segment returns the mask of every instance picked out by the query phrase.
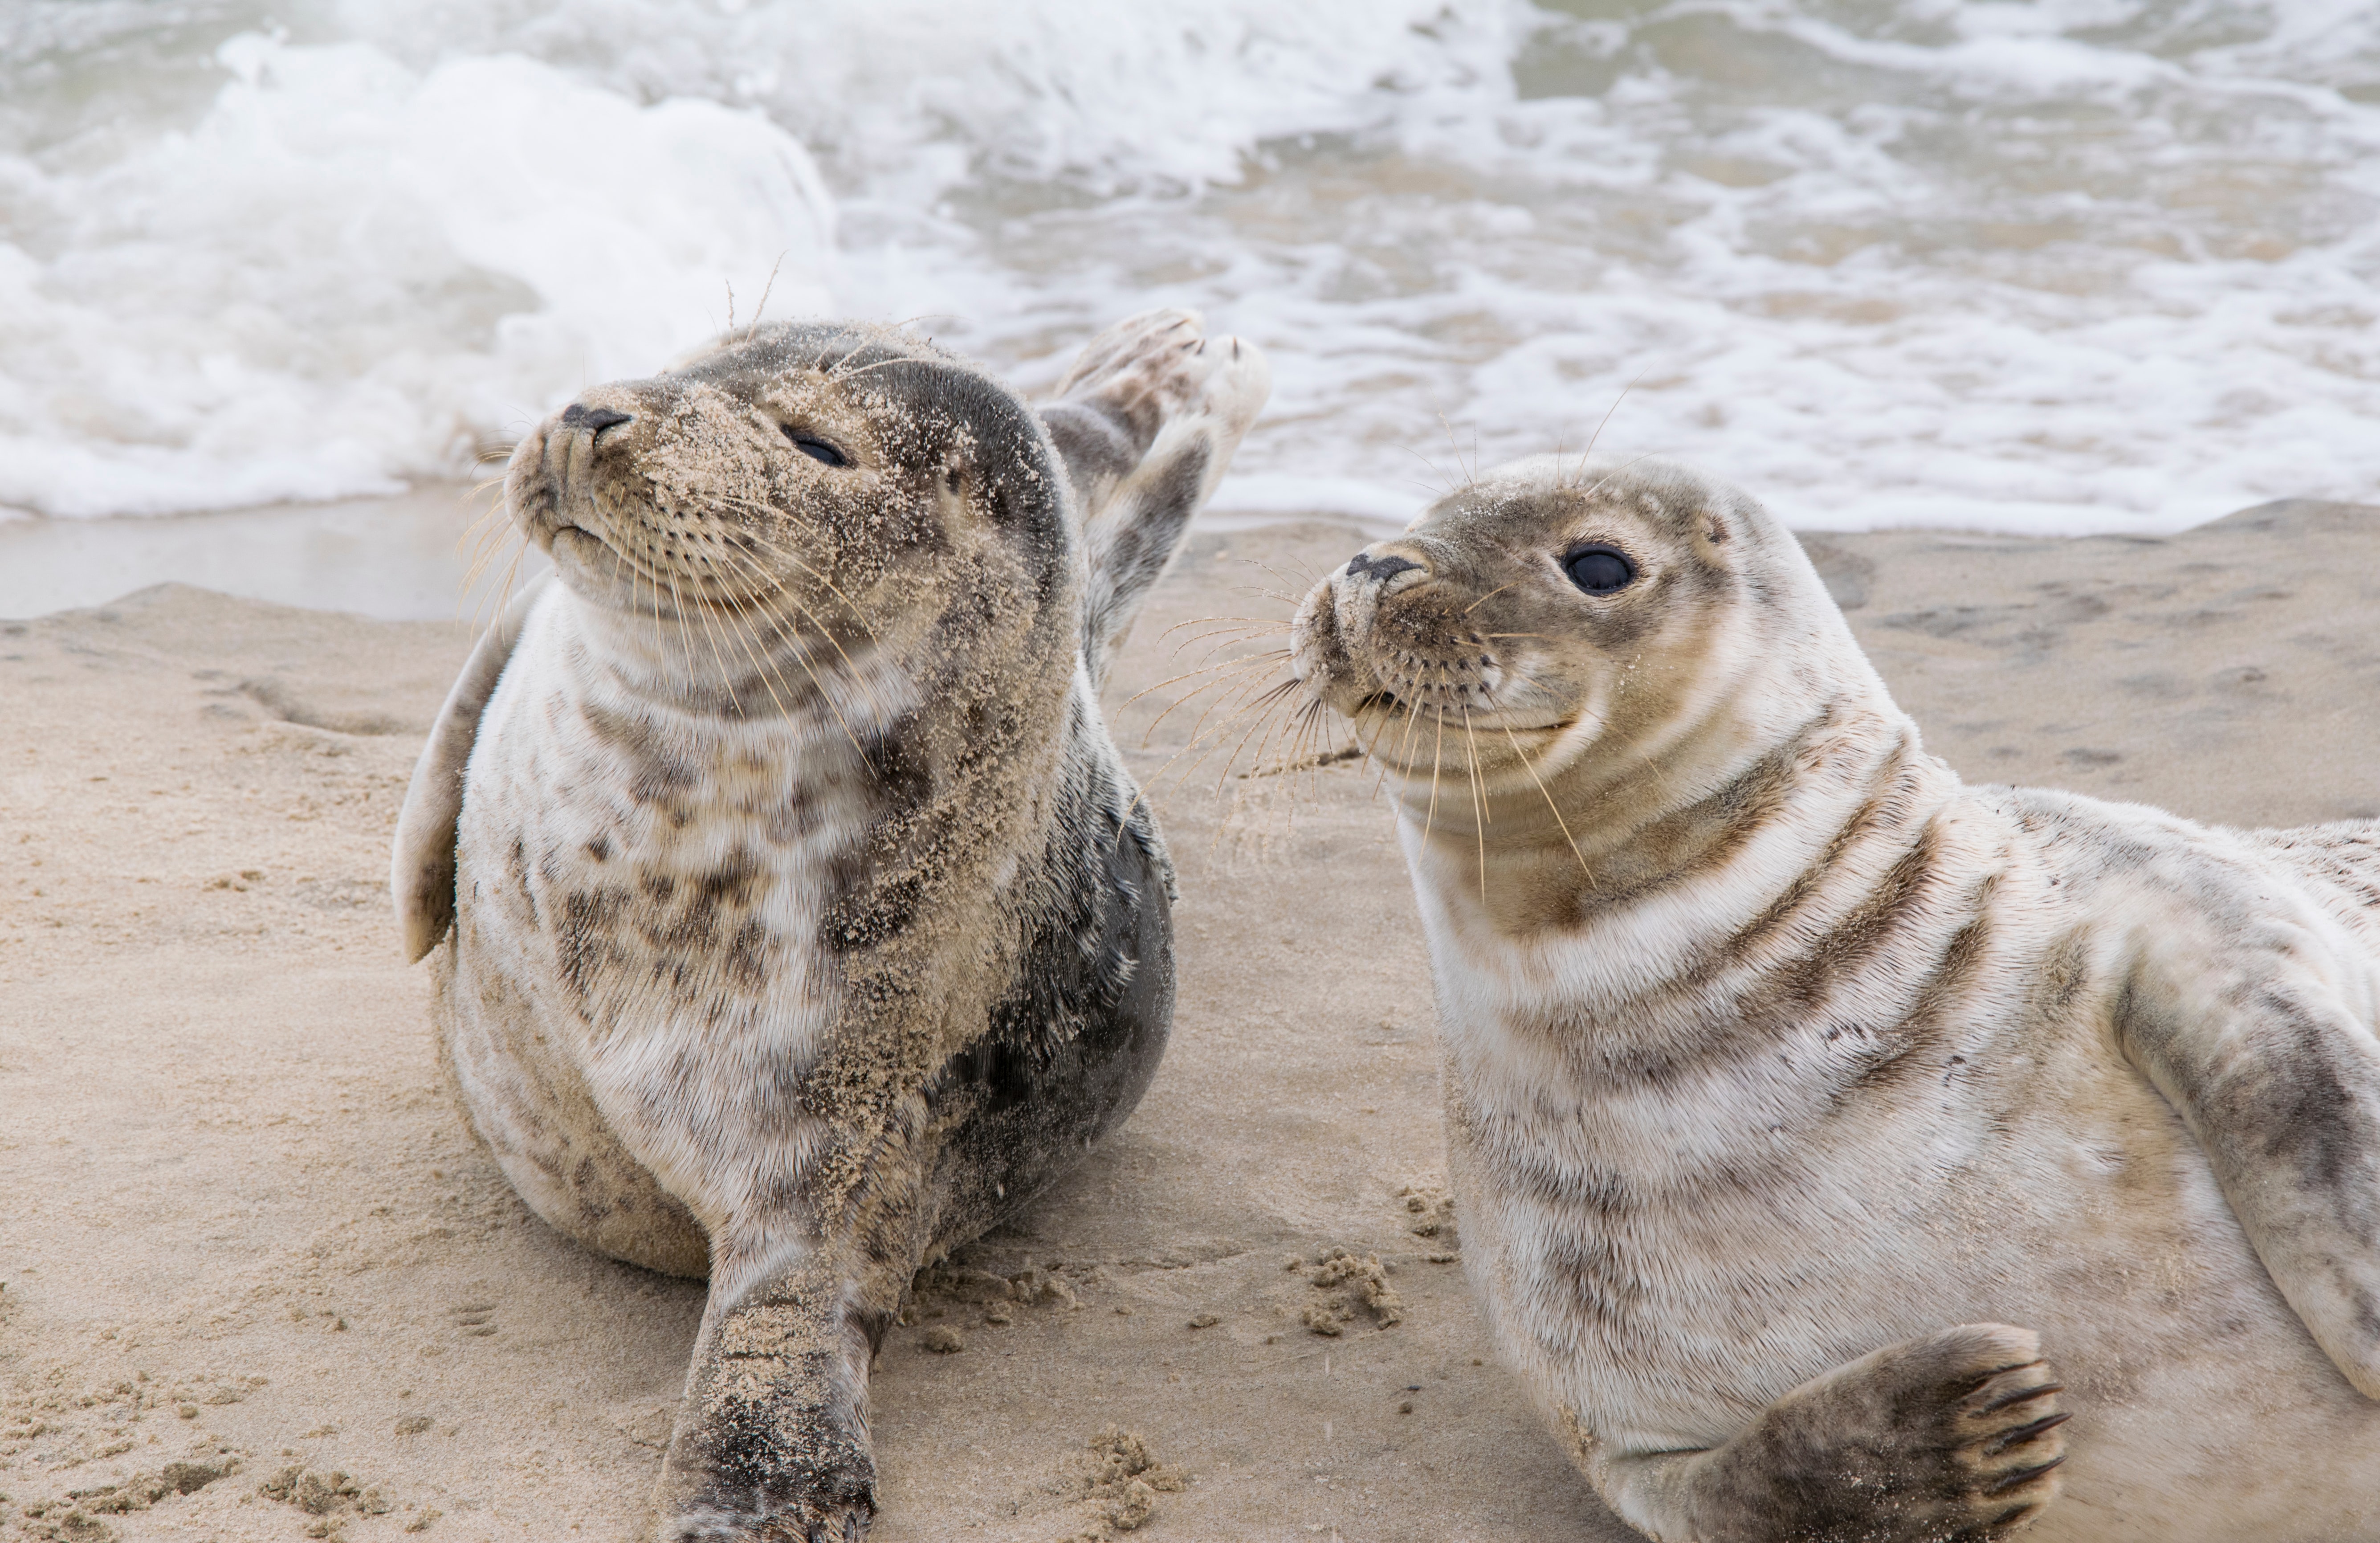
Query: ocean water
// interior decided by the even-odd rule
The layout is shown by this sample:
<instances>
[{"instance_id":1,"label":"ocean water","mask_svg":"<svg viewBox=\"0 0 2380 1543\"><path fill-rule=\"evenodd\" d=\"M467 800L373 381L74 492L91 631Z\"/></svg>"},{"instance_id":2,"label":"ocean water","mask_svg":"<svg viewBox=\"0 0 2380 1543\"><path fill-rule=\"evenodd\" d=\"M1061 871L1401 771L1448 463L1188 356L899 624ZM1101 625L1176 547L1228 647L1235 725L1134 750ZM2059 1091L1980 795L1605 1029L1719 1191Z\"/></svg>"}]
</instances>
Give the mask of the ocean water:
<instances>
[{"instance_id":1,"label":"ocean water","mask_svg":"<svg viewBox=\"0 0 2380 1543\"><path fill-rule=\"evenodd\" d=\"M11 0L0 9L0 510L15 519L82 520L335 500L462 477L589 382L646 373L734 321L820 313L904 322L1038 387L1102 323L1154 304L1189 304L1270 351L1277 394L1216 504L1225 516L1324 510L1398 522L1484 462L1555 448L1683 457L1742 483L1806 529L1925 525L2021 531L2168 530L2280 495L2380 498L2380 6L2368 0Z\"/></svg>"}]
</instances>

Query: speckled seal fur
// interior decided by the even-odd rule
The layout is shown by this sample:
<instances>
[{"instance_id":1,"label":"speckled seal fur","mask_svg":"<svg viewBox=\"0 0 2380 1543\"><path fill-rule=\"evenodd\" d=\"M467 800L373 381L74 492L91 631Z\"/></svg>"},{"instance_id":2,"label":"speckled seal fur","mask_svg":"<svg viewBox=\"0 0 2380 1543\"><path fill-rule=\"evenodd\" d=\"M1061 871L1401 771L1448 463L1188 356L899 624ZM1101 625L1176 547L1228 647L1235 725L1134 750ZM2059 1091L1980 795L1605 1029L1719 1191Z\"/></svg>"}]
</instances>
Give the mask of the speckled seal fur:
<instances>
[{"instance_id":1,"label":"speckled seal fur","mask_svg":"<svg viewBox=\"0 0 2380 1543\"><path fill-rule=\"evenodd\" d=\"M740 332L662 376L592 389L516 448L505 485L511 515L553 558L559 580L515 604L481 639L422 755L397 832L393 879L408 953L431 957L443 1051L473 1124L534 1210L588 1245L656 1270L710 1278L710 1292L657 1500L662 1539L858 1539L876 1510L867 1413L868 1367L915 1270L1042 1191L1134 1107L1153 1075L1172 1017L1171 865L1104 727L1095 691L1112 651L1267 393L1261 356L1181 312L1152 312L1100 337L1042 413L963 361L894 333L818 324Z\"/></svg>"},{"instance_id":2,"label":"speckled seal fur","mask_svg":"<svg viewBox=\"0 0 2380 1543\"><path fill-rule=\"evenodd\" d=\"M1468 1274L1503 1349L1585 1474L1619 1516L1662 1543L1894 1543L2026 1536L2048 1543L2346 1543L2380 1535L2380 823L2243 832L2054 791L1961 784L1888 696L1794 540L1745 494L1658 462L1583 468L1537 457L1494 471L1317 586L1293 623L1294 673L1385 761L1433 962L1443 1036L1447 1136Z\"/></svg>"}]
</instances>

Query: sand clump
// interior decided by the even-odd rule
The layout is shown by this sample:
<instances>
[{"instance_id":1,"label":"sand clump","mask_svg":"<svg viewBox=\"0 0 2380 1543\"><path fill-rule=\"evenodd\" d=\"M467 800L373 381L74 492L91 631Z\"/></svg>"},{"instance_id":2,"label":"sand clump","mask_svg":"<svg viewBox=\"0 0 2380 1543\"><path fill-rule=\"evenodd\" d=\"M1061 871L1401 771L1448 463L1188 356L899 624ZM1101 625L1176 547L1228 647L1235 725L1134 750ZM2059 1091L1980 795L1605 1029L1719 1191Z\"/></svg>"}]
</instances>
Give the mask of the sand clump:
<instances>
[{"instance_id":1,"label":"sand clump","mask_svg":"<svg viewBox=\"0 0 2380 1543\"><path fill-rule=\"evenodd\" d=\"M20 1524L23 1537L50 1543L110 1543L120 1535L99 1517L144 1512L168 1497L193 1494L238 1469L241 1461L237 1453L222 1452L166 1464L157 1472L141 1472L117 1483L68 1491L62 1500L26 1505Z\"/></svg>"},{"instance_id":2,"label":"sand clump","mask_svg":"<svg viewBox=\"0 0 2380 1543\"><path fill-rule=\"evenodd\" d=\"M1071 1489L1079 1500L1078 1514L1085 1523L1083 1529L1069 1535L1064 1543L1098 1543L1117 1534L1137 1530L1156 1515L1159 1494L1182 1492L1187 1486L1187 1475L1156 1461L1140 1433L1113 1426L1102 1429L1087 1443L1088 1462L1073 1478Z\"/></svg>"},{"instance_id":3,"label":"sand clump","mask_svg":"<svg viewBox=\"0 0 2380 1543\"><path fill-rule=\"evenodd\" d=\"M1010 1276L943 1260L918 1271L912 1282L910 1296L898 1319L905 1327L947 1317L953 1308L973 1309L982 1324L995 1329L1013 1325L1019 1308L1053 1305L1070 1310L1082 1306L1076 1289L1053 1267L1030 1266ZM953 1354L964 1348L964 1337L954 1326L928 1326L919 1341L921 1347L941 1354Z\"/></svg>"},{"instance_id":4,"label":"sand clump","mask_svg":"<svg viewBox=\"0 0 2380 1543\"><path fill-rule=\"evenodd\" d=\"M1367 1314L1383 1330L1402 1321L1405 1303L1388 1279L1389 1269L1375 1253L1358 1257L1343 1247L1334 1247L1316 1260L1305 1278L1323 1297L1305 1307L1299 1318L1315 1334L1336 1338L1362 1314Z\"/></svg>"},{"instance_id":5,"label":"sand clump","mask_svg":"<svg viewBox=\"0 0 2380 1543\"><path fill-rule=\"evenodd\" d=\"M375 1516L385 1514L395 1508L377 1486L364 1488L344 1471L311 1469L295 1463L278 1470L256 1489L259 1496L290 1505L314 1519L303 1529L309 1538L341 1538L349 1515Z\"/></svg>"},{"instance_id":6,"label":"sand clump","mask_svg":"<svg viewBox=\"0 0 2380 1543\"><path fill-rule=\"evenodd\" d=\"M1442 1264L1456 1261L1460 1244L1456 1224L1454 1201L1441 1186L1431 1185L1407 1185L1398 1191L1409 1218L1408 1232L1414 1236L1433 1242L1434 1246L1423 1256L1427 1262Z\"/></svg>"}]
</instances>

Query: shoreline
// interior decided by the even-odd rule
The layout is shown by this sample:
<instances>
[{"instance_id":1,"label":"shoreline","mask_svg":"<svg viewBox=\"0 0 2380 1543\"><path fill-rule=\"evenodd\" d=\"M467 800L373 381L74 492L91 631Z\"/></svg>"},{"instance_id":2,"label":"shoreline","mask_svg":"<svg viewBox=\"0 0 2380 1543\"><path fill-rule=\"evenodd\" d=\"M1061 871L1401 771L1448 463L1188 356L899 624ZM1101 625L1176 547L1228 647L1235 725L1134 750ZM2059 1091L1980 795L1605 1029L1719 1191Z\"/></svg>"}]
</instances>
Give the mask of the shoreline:
<instances>
[{"instance_id":1,"label":"shoreline","mask_svg":"<svg viewBox=\"0 0 2380 1543\"><path fill-rule=\"evenodd\" d=\"M34 516L0 522L0 618L25 619L102 605L158 583L184 583L245 599L388 620L443 621L477 618L498 591L513 544L507 535L480 539L495 492L463 482L426 481L401 494L176 515L74 518ZM2082 541L2155 542L2177 535L2094 533L2047 536L1918 525L1874 530L1797 529L1806 544L1923 539L1950 546ZM1193 529L1220 537L1318 523L1368 531L1374 539L1393 533L1400 522L1331 511L1263 508L1201 511ZM549 566L540 553L524 553L518 577L530 577ZM471 555L484 545L502 559L473 577ZM2236 512L2191 530L2239 517ZM2293 498L2278 504L2325 503Z\"/></svg>"}]
</instances>

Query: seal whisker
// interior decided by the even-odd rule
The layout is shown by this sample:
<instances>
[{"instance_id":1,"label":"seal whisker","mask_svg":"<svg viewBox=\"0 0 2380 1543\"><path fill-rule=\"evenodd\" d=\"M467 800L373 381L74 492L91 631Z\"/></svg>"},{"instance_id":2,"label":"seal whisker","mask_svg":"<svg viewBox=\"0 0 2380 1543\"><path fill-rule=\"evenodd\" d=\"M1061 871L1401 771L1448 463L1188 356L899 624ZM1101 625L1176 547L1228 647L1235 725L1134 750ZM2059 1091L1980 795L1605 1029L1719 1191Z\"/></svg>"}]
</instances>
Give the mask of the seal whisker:
<instances>
[{"instance_id":1,"label":"seal whisker","mask_svg":"<svg viewBox=\"0 0 2380 1543\"><path fill-rule=\"evenodd\" d=\"M1253 760L1260 766L1266 747L1281 729L1293 723L1297 715L1291 705L1296 683L1293 679L1281 683L1258 701L1264 710L1225 758L1211 794L1219 794L1245 752L1250 738L1257 739ZM1274 804L1268 795L1264 814L1255 832L1268 844L1273 832ZM1289 801L1291 821L1293 829L1294 777L1291 774L1284 796ZM1221 838L1224 822L1219 822L1210 848Z\"/></svg>"},{"instance_id":2,"label":"seal whisker","mask_svg":"<svg viewBox=\"0 0 2380 1543\"><path fill-rule=\"evenodd\" d=\"M1213 791L1220 792L1245 747L1247 739L1260 727L1264 734L1257 742L1255 762L1261 763L1267 747L1277 733L1294 724L1298 714L1289 707L1289 693L1281 691L1276 699L1281 705L1281 711L1267 713L1243 738L1240 744L1225 760L1220 770ZM1294 686L1293 681L1285 684Z\"/></svg>"},{"instance_id":3,"label":"seal whisker","mask_svg":"<svg viewBox=\"0 0 2380 1543\"><path fill-rule=\"evenodd\" d=\"M1515 758L1528 773L1539 791L1579 864L1589 887L1594 888L1593 874L1556 801L1534 765L1521 747L1510 725L1506 723L1503 728L1512 746Z\"/></svg>"},{"instance_id":4,"label":"seal whisker","mask_svg":"<svg viewBox=\"0 0 2380 1543\"><path fill-rule=\"evenodd\" d=\"M1159 634L1160 638L1190 627L1205 626L1210 624L1241 623L1262 627L1275 627L1286 631L1291 624L1287 619L1231 616L1193 617L1172 625Z\"/></svg>"},{"instance_id":5,"label":"seal whisker","mask_svg":"<svg viewBox=\"0 0 2380 1543\"><path fill-rule=\"evenodd\" d=\"M1471 730L1468 711L1465 707L1461 709L1463 724L1463 741L1468 762L1475 811L1475 834L1477 844L1478 880L1482 902L1486 902L1488 869L1486 859L1485 833L1489 818L1485 803L1477 760L1475 738Z\"/></svg>"},{"instance_id":6,"label":"seal whisker","mask_svg":"<svg viewBox=\"0 0 2380 1543\"><path fill-rule=\"evenodd\" d=\"M1287 634L1290 629L1287 624L1255 624L1251 623L1217 626L1182 640L1173 646L1172 653L1177 657L1183 651L1210 639L1222 639L1216 647L1225 647L1235 641L1244 641L1263 637Z\"/></svg>"},{"instance_id":7,"label":"seal whisker","mask_svg":"<svg viewBox=\"0 0 2380 1543\"><path fill-rule=\"evenodd\" d=\"M835 718L863 765L874 779L880 781L881 775L868 756L866 748L842 708L810 661L799 635L795 634L787 639L795 660L809 678L815 689ZM845 654L844 658L854 680L875 711L881 717L883 711L865 676ZM791 604L808 617L808 614L799 601L779 586L773 592L773 599ZM838 654L842 651L837 643ZM830 632L829 640L833 641Z\"/></svg>"},{"instance_id":8,"label":"seal whisker","mask_svg":"<svg viewBox=\"0 0 2380 1543\"><path fill-rule=\"evenodd\" d=\"M1126 700L1126 706L1161 686L1194 678L1204 674L1216 674L1218 678L1198 686L1169 704L1145 730L1141 745L1146 748L1157 727L1178 708L1201 694L1219 687L1226 687L1249 672L1269 667L1272 659L1263 656L1232 660L1179 674ZM1196 743L1196 734L1195 728L1191 743ZM1214 710L1211 703L1207 711Z\"/></svg>"},{"instance_id":9,"label":"seal whisker","mask_svg":"<svg viewBox=\"0 0 2380 1543\"><path fill-rule=\"evenodd\" d=\"M1202 728L1184 750L1210 740L1206 750L1178 775L1177 786L1186 783L1187 776L1222 747L1225 736L1244 720L1250 720L1246 730L1226 756L1225 768L1236 763L1249 738L1276 721L1295 682L1278 682L1267 688L1261 679L1244 684L1229 712L1208 731Z\"/></svg>"},{"instance_id":10,"label":"seal whisker","mask_svg":"<svg viewBox=\"0 0 2380 1543\"><path fill-rule=\"evenodd\" d=\"M1258 559L1244 558L1239 560L1245 565L1258 567L1276 580L1285 585L1297 582L1269 565ZM1308 589L1318 578L1310 574L1304 582ZM1295 598L1291 596L1292 603L1295 603Z\"/></svg>"},{"instance_id":11,"label":"seal whisker","mask_svg":"<svg viewBox=\"0 0 2380 1543\"><path fill-rule=\"evenodd\" d=\"M1142 791L1136 793L1131 808L1140 807L1146 799L1148 790L1156 787L1175 764L1197 747L1205 736L1201 736L1186 743L1157 769L1144 783ZM1255 701L1244 703L1216 727L1218 735L1225 732L1248 712L1261 710L1273 704L1266 699L1261 698ZM1211 746L1177 776L1177 787L1185 782L1189 773L1214 753L1215 746ZM1295 687L1294 680L1277 684L1267 697L1284 696Z\"/></svg>"},{"instance_id":12,"label":"seal whisker","mask_svg":"<svg viewBox=\"0 0 2380 1543\"><path fill-rule=\"evenodd\" d=\"M1462 614L1467 616L1481 604L1497 594L1500 594L1524 581L1528 576L1522 578L1516 578L1480 596L1465 608Z\"/></svg>"},{"instance_id":13,"label":"seal whisker","mask_svg":"<svg viewBox=\"0 0 2380 1543\"><path fill-rule=\"evenodd\" d=\"M808 623L811 631L824 638L841 658L852 680L878 717L886 716L883 705L875 694L873 686L831 629L793 593L783 581L770 574L748 553L734 551L735 557L761 582L754 598L766 599L776 620L785 625L789 632L798 633L778 604L791 605ZM864 628L869 627L866 616L838 592ZM797 640L796 657L802 659L806 671L810 668ZM826 693L814 670L809 670L814 683ZM895 661L892 666L905 676L906 669ZM852 738L856 748L858 743L856 734ZM876 640L874 631L869 628L871 639Z\"/></svg>"},{"instance_id":14,"label":"seal whisker","mask_svg":"<svg viewBox=\"0 0 2380 1543\"><path fill-rule=\"evenodd\" d=\"M755 307L751 320L746 328L745 342L750 342L755 334L762 313L772 291L774 282L786 253L781 250L773 263L760 297Z\"/></svg>"},{"instance_id":15,"label":"seal whisker","mask_svg":"<svg viewBox=\"0 0 2380 1543\"><path fill-rule=\"evenodd\" d=\"M844 605L873 640L878 634L866 612L826 576L797 554L755 531L747 529L743 534L774 556L780 557L817 581ZM752 509L771 515L784 515L784 511L752 503ZM730 497L722 500L731 504L749 502Z\"/></svg>"},{"instance_id":16,"label":"seal whisker","mask_svg":"<svg viewBox=\"0 0 2380 1543\"><path fill-rule=\"evenodd\" d=\"M782 673L773 662L763 658L765 648L752 621L730 591L725 597L734 626L740 634L741 646L747 657L752 663L780 718L789 717L789 709L776 690L777 684L785 684L790 691L790 683L782 681Z\"/></svg>"},{"instance_id":17,"label":"seal whisker","mask_svg":"<svg viewBox=\"0 0 2380 1543\"><path fill-rule=\"evenodd\" d=\"M1423 840L1426 844L1434 825L1434 814L1439 801L1439 783L1442 761L1444 722L1442 717L1432 713L1436 726L1429 800L1426 816Z\"/></svg>"},{"instance_id":18,"label":"seal whisker","mask_svg":"<svg viewBox=\"0 0 2380 1543\"><path fill-rule=\"evenodd\" d=\"M1269 843L1274 832L1272 823L1278 810L1289 832L1295 832L1297 781L1305 745L1318 704L1309 700L1294 711L1275 716L1275 725L1290 730L1287 746L1269 773L1264 765L1265 747L1270 737L1259 742L1250 772L1240 774L1243 780L1258 777L1278 777L1282 795L1279 802L1267 798L1264 820L1258 832ZM1215 791L1220 790L1224 778L1219 777ZM1231 766L1227 762L1223 776L1230 776Z\"/></svg>"},{"instance_id":19,"label":"seal whisker","mask_svg":"<svg viewBox=\"0 0 2380 1543\"><path fill-rule=\"evenodd\" d=\"M1645 460L1651 458L1657 452L1645 452L1610 469L1592 487L1583 491L1581 498L1591 498L1609 483L1614 477Z\"/></svg>"},{"instance_id":20,"label":"seal whisker","mask_svg":"<svg viewBox=\"0 0 2380 1543\"><path fill-rule=\"evenodd\" d=\"M1290 692L1282 686L1293 686L1294 682L1278 683L1265 689L1261 679L1245 684L1230 711L1213 726L1213 742L1200 759L1184 771L1176 785L1186 782L1187 775L1221 748L1224 736L1244 719L1253 718L1239 742L1227 753L1218 781L1218 789L1244 751L1248 739L1263 729L1269 736L1271 727L1287 710L1286 704ZM1203 731L1192 741L1193 745L1208 737ZM1209 714L1218 709L1210 706Z\"/></svg>"},{"instance_id":21,"label":"seal whisker","mask_svg":"<svg viewBox=\"0 0 2380 1543\"><path fill-rule=\"evenodd\" d=\"M1454 468L1463 473L1463 486L1478 481L1478 472L1463 464L1463 444L1454 437L1454 424L1448 420L1445 407L1437 407L1438 424L1447 434L1447 452L1454 456Z\"/></svg>"},{"instance_id":22,"label":"seal whisker","mask_svg":"<svg viewBox=\"0 0 2380 1543\"><path fill-rule=\"evenodd\" d=\"M711 627L708 612L698 606L693 608L708 642L730 703L738 717L743 716L743 711L734 687L729 670ZM677 575L662 570L667 580L674 606L681 619L681 630L684 626L683 618L688 609L679 587Z\"/></svg>"},{"instance_id":23,"label":"seal whisker","mask_svg":"<svg viewBox=\"0 0 2380 1543\"><path fill-rule=\"evenodd\" d=\"M1649 365L1641 371L1623 386L1593 431L1582 452L1580 468L1582 472L1602 432L1625 398L1651 370ZM1556 457L1557 468L1560 461L1560 452L1558 448Z\"/></svg>"},{"instance_id":24,"label":"seal whisker","mask_svg":"<svg viewBox=\"0 0 2380 1543\"><path fill-rule=\"evenodd\" d=\"M1320 777L1324 767L1331 761L1318 750L1318 746L1326 710L1323 704L1309 700L1300 713L1288 759L1287 784L1290 790L1289 825L1293 832L1296 811L1297 776L1302 768L1307 780L1308 797L1318 798L1321 791Z\"/></svg>"},{"instance_id":25,"label":"seal whisker","mask_svg":"<svg viewBox=\"0 0 2380 1543\"><path fill-rule=\"evenodd\" d=\"M1390 718L1385 720L1375 729L1369 741L1365 741L1360 725L1357 731L1357 739L1366 756L1376 764L1376 778L1369 796L1371 801L1377 802L1385 784L1389 770L1389 760L1378 754L1378 745L1394 721Z\"/></svg>"},{"instance_id":26,"label":"seal whisker","mask_svg":"<svg viewBox=\"0 0 2380 1543\"><path fill-rule=\"evenodd\" d=\"M1226 629L1186 639L1176 645L1172 651L1177 659L1179 654L1201 644L1208 645L1199 659L1199 669L1216 662L1227 662L1232 659L1255 656L1243 654L1226 654L1226 650L1247 646L1274 635L1261 629L1244 627ZM1281 649L1270 651L1285 656L1288 650Z\"/></svg>"},{"instance_id":27,"label":"seal whisker","mask_svg":"<svg viewBox=\"0 0 2380 1543\"><path fill-rule=\"evenodd\" d=\"M1414 446L1401 444L1399 448L1422 462L1435 480L1435 484L1415 477L1410 480L1425 487L1433 487L1442 496L1452 492L1462 484L1457 480L1451 478L1426 455Z\"/></svg>"},{"instance_id":28,"label":"seal whisker","mask_svg":"<svg viewBox=\"0 0 2380 1543\"><path fill-rule=\"evenodd\" d=\"M529 549L525 540L516 543L496 592L493 596L483 596L482 608L492 607L494 615L500 617L511 604L516 587L520 566ZM476 628L480 623L476 612L472 622Z\"/></svg>"},{"instance_id":29,"label":"seal whisker","mask_svg":"<svg viewBox=\"0 0 2380 1543\"><path fill-rule=\"evenodd\" d=\"M1196 679L1202 675L1228 671L1240 664L1251 662L1254 656L1234 656L1213 663L1203 664L1177 674L1133 694L1119 705L1119 709L1130 706L1150 694L1184 681ZM1180 701L1188 699L1188 694L1171 705L1179 705ZM1284 654L1287 650L1274 650Z\"/></svg>"}]
</instances>

